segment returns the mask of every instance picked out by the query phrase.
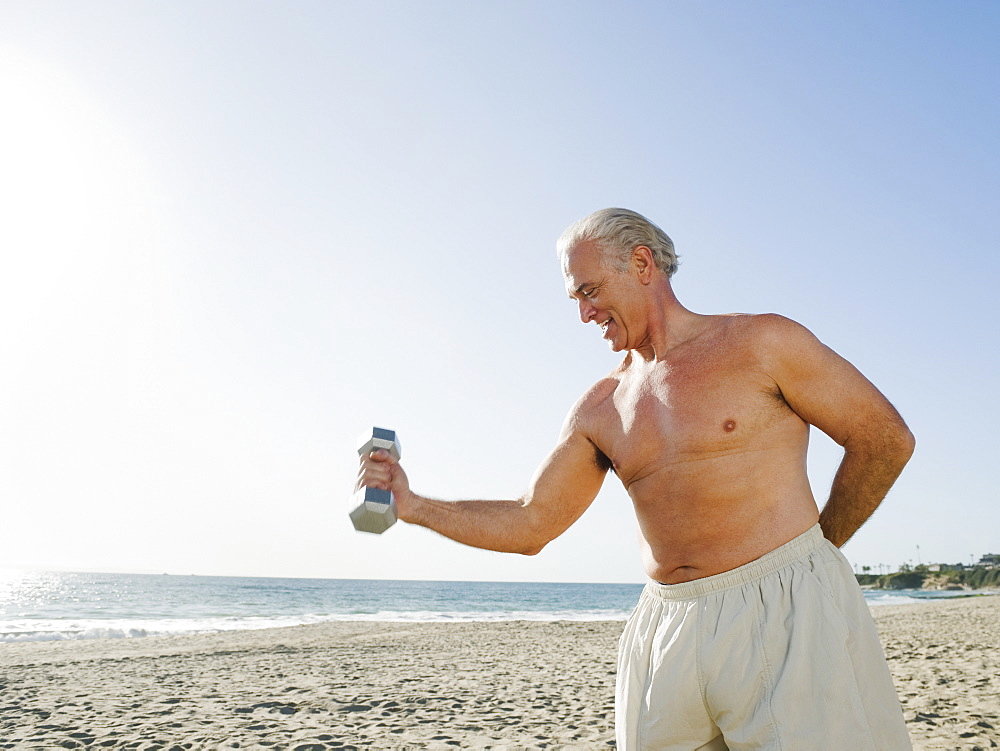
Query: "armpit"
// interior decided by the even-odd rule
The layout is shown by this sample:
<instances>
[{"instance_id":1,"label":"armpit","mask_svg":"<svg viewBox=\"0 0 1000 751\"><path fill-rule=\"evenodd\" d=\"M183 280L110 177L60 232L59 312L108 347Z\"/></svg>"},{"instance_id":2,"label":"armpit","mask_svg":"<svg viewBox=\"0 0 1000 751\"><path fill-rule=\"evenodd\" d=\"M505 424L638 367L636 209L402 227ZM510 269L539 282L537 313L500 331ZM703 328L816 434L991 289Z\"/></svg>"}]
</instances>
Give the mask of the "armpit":
<instances>
[{"instance_id":1,"label":"armpit","mask_svg":"<svg viewBox=\"0 0 1000 751\"><path fill-rule=\"evenodd\" d=\"M764 395L773 406L783 409L789 409L790 407L779 386L776 383L764 389Z\"/></svg>"},{"instance_id":2,"label":"armpit","mask_svg":"<svg viewBox=\"0 0 1000 751\"><path fill-rule=\"evenodd\" d=\"M594 447L595 455L595 462L599 468L606 472L611 471L617 474L612 460L595 445Z\"/></svg>"}]
</instances>

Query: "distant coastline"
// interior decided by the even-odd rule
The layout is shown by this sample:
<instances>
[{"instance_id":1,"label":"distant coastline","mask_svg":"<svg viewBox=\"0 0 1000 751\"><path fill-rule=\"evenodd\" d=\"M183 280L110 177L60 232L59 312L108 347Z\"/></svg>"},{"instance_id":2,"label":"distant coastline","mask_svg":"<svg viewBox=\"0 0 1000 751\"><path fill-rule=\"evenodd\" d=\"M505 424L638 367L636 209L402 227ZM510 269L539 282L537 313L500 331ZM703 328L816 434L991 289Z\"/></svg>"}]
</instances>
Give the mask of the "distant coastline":
<instances>
[{"instance_id":1,"label":"distant coastline","mask_svg":"<svg viewBox=\"0 0 1000 751\"><path fill-rule=\"evenodd\" d=\"M856 574L857 581L862 587L888 590L917 589L937 591L966 591L972 593L982 590L1000 589L1000 566L991 563L986 565L964 566L949 566L938 564L932 565L904 566L898 571L883 575L866 573Z\"/></svg>"}]
</instances>

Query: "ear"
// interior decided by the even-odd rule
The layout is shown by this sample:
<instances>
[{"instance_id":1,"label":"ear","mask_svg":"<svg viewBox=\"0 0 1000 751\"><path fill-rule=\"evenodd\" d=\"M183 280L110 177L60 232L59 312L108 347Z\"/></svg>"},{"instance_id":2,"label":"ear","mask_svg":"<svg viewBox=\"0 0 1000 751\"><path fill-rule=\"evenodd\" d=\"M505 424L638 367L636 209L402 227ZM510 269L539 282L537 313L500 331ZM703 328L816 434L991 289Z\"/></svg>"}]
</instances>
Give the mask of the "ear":
<instances>
[{"instance_id":1,"label":"ear","mask_svg":"<svg viewBox=\"0 0 1000 751\"><path fill-rule=\"evenodd\" d=\"M639 245L634 248L632 256L633 267L636 271L642 284L647 285L652 281L656 267L652 255L652 251L647 246Z\"/></svg>"}]
</instances>

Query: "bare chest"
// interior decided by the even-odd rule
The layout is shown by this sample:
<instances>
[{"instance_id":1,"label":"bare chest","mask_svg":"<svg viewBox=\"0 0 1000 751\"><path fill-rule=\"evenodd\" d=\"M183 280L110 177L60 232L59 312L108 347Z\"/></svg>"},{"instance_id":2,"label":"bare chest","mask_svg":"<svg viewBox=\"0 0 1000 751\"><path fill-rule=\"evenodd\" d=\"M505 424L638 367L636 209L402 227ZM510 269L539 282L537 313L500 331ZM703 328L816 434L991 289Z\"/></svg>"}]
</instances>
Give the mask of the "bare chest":
<instances>
[{"instance_id":1,"label":"bare chest","mask_svg":"<svg viewBox=\"0 0 1000 751\"><path fill-rule=\"evenodd\" d=\"M620 478L627 485L669 465L754 450L774 440L782 421L791 417L797 419L782 399L776 385L751 362L733 362L707 354L670 364L662 363L624 373L614 389L602 403L595 416L594 442L611 459Z\"/></svg>"}]
</instances>

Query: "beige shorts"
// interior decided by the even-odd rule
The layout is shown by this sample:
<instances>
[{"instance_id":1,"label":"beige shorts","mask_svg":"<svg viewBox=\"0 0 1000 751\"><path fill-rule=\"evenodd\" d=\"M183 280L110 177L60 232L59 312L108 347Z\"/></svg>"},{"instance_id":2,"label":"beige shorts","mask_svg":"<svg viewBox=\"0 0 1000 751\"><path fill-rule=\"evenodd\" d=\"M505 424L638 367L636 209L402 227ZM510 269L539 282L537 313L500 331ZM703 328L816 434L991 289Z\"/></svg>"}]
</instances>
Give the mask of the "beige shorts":
<instances>
[{"instance_id":1,"label":"beige shorts","mask_svg":"<svg viewBox=\"0 0 1000 751\"><path fill-rule=\"evenodd\" d=\"M817 526L754 562L725 573L677 585L647 584L620 640L616 694L616 732L618 750L692 751L697 750L892 751L912 749L900 706L870 612L848 562Z\"/></svg>"}]
</instances>

